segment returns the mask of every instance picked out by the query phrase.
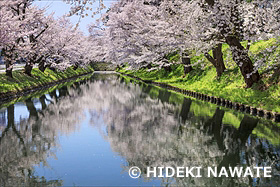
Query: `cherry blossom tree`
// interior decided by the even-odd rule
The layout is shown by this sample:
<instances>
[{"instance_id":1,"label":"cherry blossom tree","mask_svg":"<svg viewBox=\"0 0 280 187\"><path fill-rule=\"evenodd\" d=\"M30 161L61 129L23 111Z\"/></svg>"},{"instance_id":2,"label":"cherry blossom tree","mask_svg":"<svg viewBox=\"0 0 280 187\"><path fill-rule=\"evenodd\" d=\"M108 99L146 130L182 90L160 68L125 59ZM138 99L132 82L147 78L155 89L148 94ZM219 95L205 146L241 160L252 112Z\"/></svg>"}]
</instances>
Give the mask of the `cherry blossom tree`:
<instances>
[{"instance_id":1,"label":"cherry blossom tree","mask_svg":"<svg viewBox=\"0 0 280 187\"><path fill-rule=\"evenodd\" d=\"M44 61L39 63L39 70L44 71L46 67L51 67L63 70L73 65L75 69L79 66L83 66L87 65L90 61L89 56L89 50L90 44L87 37L83 35L83 33L76 28L74 26L67 17L64 16L56 20L52 18L48 28L44 35L42 36L41 40L41 44L44 49L43 51Z\"/></svg>"},{"instance_id":2,"label":"cherry blossom tree","mask_svg":"<svg viewBox=\"0 0 280 187\"><path fill-rule=\"evenodd\" d=\"M166 54L178 50L181 52L182 56L189 50L196 50L196 54L203 53L208 60L214 65L217 71L217 75L221 76L225 68L222 51L222 44L225 43L229 45L232 52L233 59L238 66L244 78L247 87L250 87L261 78L258 72L258 67L249 57L248 50L251 42L272 37L279 36L279 1L230 1L226 0L216 1L212 0L206 1L197 0L189 1L178 0L172 1L165 0L155 1L151 0L133 1L121 0L112 5L110 9L104 17L106 21L105 36L108 45L103 48L107 49L106 60L118 63L128 62L131 66L138 66L145 62L153 62L160 61L160 67L168 62L165 58ZM250 41L246 48L242 46L240 41ZM208 52L212 50L212 57ZM186 59L181 61L189 63Z\"/></svg>"},{"instance_id":3,"label":"cherry blossom tree","mask_svg":"<svg viewBox=\"0 0 280 187\"><path fill-rule=\"evenodd\" d=\"M279 1L257 1L249 2L240 0L234 1L223 0L217 1L212 0L200 1L185 1L177 0L173 2L183 5L183 8L180 15L184 16L190 26L190 30L193 37L204 42L206 50L208 46L216 46L221 43L227 43L230 47L233 59L239 67L242 75L248 88L260 79L258 69L254 67L254 65L248 54L248 50L241 45L241 41L247 40L254 41L279 35L279 22L276 18L280 15L277 11L279 6ZM274 27L268 24L266 24L273 20Z\"/></svg>"},{"instance_id":4,"label":"cherry blossom tree","mask_svg":"<svg viewBox=\"0 0 280 187\"><path fill-rule=\"evenodd\" d=\"M170 17L170 13L168 12L159 11L159 3L143 1L127 1L123 0L111 6L110 10L104 17L108 18L106 25L108 27L105 31L110 44L108 47L107 59L116 63L120 63L127 62L132 65L140 65L144 62L152 62L160 66L170 65L166 59L166 55L177 50L184 52L186 48L187 38L183 38L180 34L184 30L179 30L174 22L175 21L179 22L179 20L171 19L167 20L166 17Z\"/></svg>"},{"instance_id":5,"label":"cherry blossom tree","mask_svg":"<svg viewBox=\"0 0 280 187\"><path fill-rule=\"evenodd\" d=\"M32 1L28 0L18 0L14 1L8 0L10 1L1 1L0 8L1 25L0 27L4 37L6 39L2 39L0 44L1 48L1 54L4 58L6 66L6 75L12 77L12 73L13 65L14 61L20 58L17 52L20 44L24 43L24 37L25 37L32 33L32 31L28 29L28 23L33 21L29 19L33 16L28 16L28 10L30 6Z\"/></svg>"},{"instance_id":6,"label":"cherry blossom tree","mask_svg":"<svg viewBox=\"0 0 280 187\"><path fill-rule=\"evenodd\" d=\"M88 46L90 53L87 54L91 55L88 57L90 58L92 62L101 62L105 61L105 56L107 52L108 42L104 29L95 28L97 27L93 24L92 24L90 25L89 26L89 31L90 35L88 39L88 41L90 44Z\"/></svg>"},{"instance_id":7,"label":"cherry blossom tree","mask_svg":"<svg viewBox=\"0 0 280 187\"><path fill-rule=\"evenodd\" d=\"M90 44L87 37L72 24L68 18L64 17L60 18L57 20L53 18L53 15L46 16L45 10L32 5L32 0L16 0L18 1L9 0L7 1L1 1L0 16L0 30L1 34L0 41L1 54L4 58L6 65L6 75L12 77L13 63L18 60L25 61L26 63L24 72L31 76L32 69L35 63L39 63L39 69L44 71L47 66L56 69L63 70L73 65L75 69L79 66L84 66L90 62L88 52L89 54L88 48Z\"/></svg>"},{"instance_id":8,"label":"cherry blossom tree","mask_svg":"<svg viewBox=\"0 0 280 187\"><path fill-rule=\"evenodd\" d=\"M21 46L20 52L21 50L20 56L25 59L26 63L24 72L28 75L31 76L31 72L33 67L35 63L37 63L41 61L43 56L39 54L41 54L44 46L40 45L40 40L48 28L49 27L49 23L51 20L51 16L46 17L45 15L45 11L36 7L32 7L32 13L29 9L30 13L28 15L33 17L32 23L28 24L30 30L34 31L33 33L28 36L25 37L24 42L24 46Z\"/></svg>"},{"instance_id":9,"label":"cherry blossom tree","mask_svg":"<svg viewBox=\"0 0 280 187\"><path fill-rule=\"evenodd\" d=\"M170 70L171 63L166 60L166 55L175 51L180 53L182 57L181 61L184 65L185 73L191 72L190 60L187 48L188 49L192 50L196 48L201 48L202 44L198 47L197 47L200 40L194 40L194 37L190 33L186 20L181 11L182 7L178 8L178 4L162 1L129 1L123 0L111 6L110 10L104 16L107 28L105 30L105 37L109 44L107 47L108 52L106 58L107 59L116 63L120 63L127 62L131 65L141 65L152 62L160 67L164 67L166 70ZM208 59L214 64L217 69L218 77L224 71L225 67L223 61L221 50L221 42L218 46L213 48L214 57L207 55Z\"/></svg>"},{"instance_id":10,"label":"cherry blossom tree","mask_svg":"<svg viewBox=\"0 0 280 187\"><path fill-rule=\"evenodd\" d=\"M39 67L43 72L46 67L63 70L70 66L76 67L87 64L91 61L106 61L116 63L127 63L136 68L146 66L164 68L170 72L170 65L174 62L168 62L167 55L175 52L181 54L181 61L184 65L185 74L192 70L190 59L191 55L203 54L216 68L217 76L221 76L225 68L222 51L222 44L227 43L230 47L233 59L239 67L247 86L250 87L261 78L257 70L264 65L263 61L252 62L248 52L251 42L272 37L279 36L279 1L248 1L238 0L234 1L222 0L192 0L188 1L178 0L171 1L165 0L120 0L113 4L107 12L101 19L105 24L98 32L95 25L90 26L90 37L85 36L65 17L58 20L44 16L44 11L32 6L32 0L22 0L10 1L1 4L0 12L1 52L5 59L7 68L7 75L12 76L13 61L22 58L26 60L25 73L31 75L32 68L35 63L39 63ZM75 1L64 1L72 5L69 15L87 16L90 12L94 15L105 9L103 1L91 1L87 0ZM93 11L93 2L99 2L99 7ZM245 48L240 42L248 40L248 44ZM211 49L213 55L208 54ZM152 62L154 66L148 65Z\"/></svg>"}]
</instances>

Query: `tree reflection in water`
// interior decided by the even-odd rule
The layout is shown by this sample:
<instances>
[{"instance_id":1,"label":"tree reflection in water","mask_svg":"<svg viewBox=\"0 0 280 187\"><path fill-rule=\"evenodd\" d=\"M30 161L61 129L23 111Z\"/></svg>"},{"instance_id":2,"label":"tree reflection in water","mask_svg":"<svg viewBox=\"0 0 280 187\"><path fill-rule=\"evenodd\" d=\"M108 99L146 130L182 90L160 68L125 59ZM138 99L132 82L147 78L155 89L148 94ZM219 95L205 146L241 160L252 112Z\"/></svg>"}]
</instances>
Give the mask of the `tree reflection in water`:
<instances>
[{"instance_id":1,"label":"tree reflection in water","mask_svg":"<svg viewBox=\"0 0 280 187\"><path fill-rule=\"evenodd\" d=\"M18 186L22 185L29 186L40 185L45 186L49 185L60 186L62 185L62 181L58 180L48 181L43 178L39 178L36 176L34 174L33 166L41 162L45 163L46 158L52 155L51 147L55 147L55 138L50 130L52 130L47 127L42 126L37 119L37 114L36 109L30 100L27 100L28 103L26 103L29 109L31 109L29 119L21 119L19 123L15 123L14 115L14 111L15 107L13 104L7 107L7 124L5 128L1 133L0 142L0 182L1 186ZM44 133L38 133L39 131Z\"/></svg>"},{"instance_id":2,"label":"tree reflection in water","mask_svg":"<svg viewBox=\"0 0 280 187\"><path fill-rule=\"evenodd\" d=\"M128 171L131 166L138 166L144 174L147 167L171 166L174 167L185 166L183 167L200 166L205 169L209 166L226 167L236 167L273 166L272 178L253 178L249 177L241 178L209 178L205 177L199 178L184 178L162 179L162 185L195 186L213 186L220 185L224 186L247 185L274 185L279 184L280 180L279 174L280 168L280 153L279 146L273 146L270 142L263 138L259 138L251 133L258 124L259 120L255 118L245 115L238 128L231 125L222 123L225 111L217 107L213 117L201 116L195 116L190 110L193 101L184 97L182 104L169 104L171 93L161 89L158 90L158 95L157 99L152 99L149 93L151 93L151 86L145 85L140 86L128 83L126 88L130 94L134 92L134 95L129 97L121 97L126 94L123 88L114 94L98 98L98 102L103 102L111 100L110 107L106 108L106 112L102 112L102 116L107 125L107 133L106 138L111 144L112 149L117 152L127 160L128 164L124 169ZM99 86L99 92L106 93L116 89L114 83L110 86L106 83L106 87ZM97 112L92 112L94 118ZM126 98L125 102L122 100Z\"/></svg>"},{"instance_id":3,"label":"tree reflection in water","mask_svg":"<svg viewBox=\"0 0 280 187\"><path fill-rule=\"evenodd\" d=\"M149 85L128 81L119 76L95 74L90 81L83 81L61 89L53 91L36 99L25 99L25 104L30 116L15 123L14 115L15 105L10 105L6 110L0 109L0 183L7 186L23 184L31 185L35 184L61 186L62 180L49 181L35 176L33 167L41 162L47 165L46 159L51 156L55 156L55 149L59 147L57 137L62 134L68 135L80 128L81 121L85 118L85 110L90 114L91 124L99 128L105 139L109 141L113 150L126 159L127 165L123 166L126 172L132 166L138 166L142 171L142 177L148 180L145 176L147 167L170 166L174 167L181 166L200 166L204 168L211 166L224 167L244 166L272 166L273 178L215 178L211 177L193 178L161 178L162 185L195 186L210 186L261 185L266 184L275 185L280 183L279 173L280 169L280 154L279 145L274 145L265 138L261 138L251 133L261 124L258 119L244 115L238 127L223 122L225 111L218 107L214 108L212 115L203 114L203 105L198 101L187 98L175 102L177 95ZM103 133L99 121L101 117L106 125L106 133ZM191 108L199 105L198 114ZM41 109L35 108L35 102L40 103ZM275 125L273 131L279 132L279 128ZM272 133L272 139L276 136Z\"/></svg>"}]
</instances>

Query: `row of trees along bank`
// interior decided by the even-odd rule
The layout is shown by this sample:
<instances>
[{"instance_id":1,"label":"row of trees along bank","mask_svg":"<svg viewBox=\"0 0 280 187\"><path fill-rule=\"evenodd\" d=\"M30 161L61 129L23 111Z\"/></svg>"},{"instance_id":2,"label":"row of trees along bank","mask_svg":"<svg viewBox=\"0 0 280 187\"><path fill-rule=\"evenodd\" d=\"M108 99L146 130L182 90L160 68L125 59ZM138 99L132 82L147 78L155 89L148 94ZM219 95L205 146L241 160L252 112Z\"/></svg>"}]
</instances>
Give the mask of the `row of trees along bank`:
<instances>
[{"instance_id":1,"label":"row of trees along bank","mask_svg":"<svg viewBox=\"0 0 280 187\"><path fill-rule=\"evenodd\" d=\"M279 54L275 57L273 61L267 62L265 56L270 54L279 43L278 38L273 46L263 51L263 57L257 60L253 60L249 53L251 43L261 40L279 37L280 28L280 2L275 0L267 1L259 0L253 1L237 0L233 1L227 0L172 0L120 0L112 5L100 20L106 25L100 29L100 24L91 24L90 31L92 39L95 43L96 49L94 57L96 61L104 60L118 64L127 63L133 68L145 67L154 68L165 68L167 71L172 63L166 59L169 53L176 52L181 55L181 62L185 67L185 74L193 70L192 66L206 62L201 62L191 63L190 57L202 54L209 60L216 69L218 78L222 75L226 68L224 61L222 50L222 44L227 44L231 51L232 59L237 67L238 66L246 84L246 87L250 87L261 79L259 72L260 68L267 70L271 69L280 72L280 67L277 58ZM247 45L242 45L242 41L246 41ZM208 53L212 50L212 54Z\"/></svg>"},{"instance_id":2,"label":"row of trees along bank","mask_svg":"<svg viewBox=\"0 0 280 187\"><path fill-rule=\"evenodd\" d=\"M182 63L185 67L185 74L193 70L192 66L206 62L200 61L191 64L191 57L203 54L216 69L218 78L222 75L226 68L222 51L222 44L226 43L230 47L232 59L239 68L248 88L261 79L259 72L260 68L265 70L274 70L280 74L280 68L278 60L279 54L274 54L274 58L268 62L266 57L280 44L278 40L280 29L280 2L276 0L237 0L233 1L227 0L191 0L187 1L181 0L118 0L93 24L89 26L89 37L83 35L65 16L55 20L52 15L46 16L45 10L32 5L33 0L9 0L0 2L0 48L6 64L6 74L12 78L13 62L21 58L26 62L25 73L30 75L34 64L37 63L42 71L47 67L63 69L69 66L77 66L86 64L90 61L97 62L111 62L117 64L127 63L133 68L145 67L156 68L163 68L171 71L170 65L174 63L166 59L168 55L175 52L180 54ZM77 1L65 0L66 3L70 3L72 7L68 15L79 15L83 17L89 14L89 10L94 15L105 9L103 1L99 0L99 7L94 9L94 5L91 0L85 0ZM274 45L263 51L262 58L256 60L249 55L250 43L270 38L276 38ZM246 46L242 45L242 41L248 41Z\"/></svg>"},{"instance_id":3,"label":"row of trees along bank","mask_svg":"<svg viewBox=\"0 0 280 187\"><path fill-rule=\"evenodd\" d=\"M47 16L44 8L40 8L32 4L34 0L7 0L3 1L0 1L0 50L6 65L6 75L12 78L12 74L14 62L19 60L25 62L24 72L31 77L31 72L34 64L38 64L39 69L43 72L48 67L54 70L56 69L63 70L70 66L74 66L74 68L87 65L91 58L91 40L75 27L65 15L55 20L53 14Z\"/></svg>"}]
</instances>

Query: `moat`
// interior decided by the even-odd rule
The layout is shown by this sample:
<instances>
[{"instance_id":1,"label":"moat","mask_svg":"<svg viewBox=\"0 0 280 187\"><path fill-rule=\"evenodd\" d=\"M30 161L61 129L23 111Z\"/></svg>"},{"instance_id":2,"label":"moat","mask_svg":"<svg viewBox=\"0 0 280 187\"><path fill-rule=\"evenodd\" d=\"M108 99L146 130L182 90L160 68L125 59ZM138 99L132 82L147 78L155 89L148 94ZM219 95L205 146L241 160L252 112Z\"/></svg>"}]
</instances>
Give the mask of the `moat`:
<instances>
[{"instance_id":1,"label":"moat","mask_svg":"<svg viewBox=\"0 0 280 187\"><path fill-rule=\"evenodd\" d=\"M84 80L38 96L28 98L22 101L0 106L0 186L29 186L33 185L60 186L205 186L265 186L275 186L280 184L280 128L279 124L205 102L183 96L170 91L147 84L135 82L131 79L115 74L105 74L95 73L90 79ZM173 177L147 177L147 167L199 167L203 168L212 167L222 168L237 167L251 168L258 167L271 167L271 177L258 176L232 177ZM129 169L135 165L142 170L140 178L134 179L129 176Z\"/></svg>"}]
</instances>

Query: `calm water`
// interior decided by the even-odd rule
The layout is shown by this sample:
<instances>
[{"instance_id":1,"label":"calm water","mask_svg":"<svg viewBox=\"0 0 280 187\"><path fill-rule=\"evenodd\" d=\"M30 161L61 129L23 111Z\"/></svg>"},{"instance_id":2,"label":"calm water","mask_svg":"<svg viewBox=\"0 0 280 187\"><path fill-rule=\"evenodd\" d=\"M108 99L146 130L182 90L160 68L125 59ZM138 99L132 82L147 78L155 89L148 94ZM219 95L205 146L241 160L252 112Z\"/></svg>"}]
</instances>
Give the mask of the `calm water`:
<instances>
[{"instance_id":1,"label":"calm water","mask_svg":"<svg viewBox=\"0 0 280 187\"><path fill-rule=\"evenodd\" d=\"M192 99L149 85L136 83L128 79L117 75L95 74L90 79L54 90L46 94L27 99L7 106L0 106L0 186L124 186L234 186L238 185L247 186L280 186L280 149L279 124L251 117L244 114ZM242 167L267 166L272 167L272 177L268 178L260 177L208 177L204 175L198 178L194 177L147 177L147 167L161 167L218 167L218 171L221 167ZM140 179L134 179L130 177L128 171L131 166L138 166L142 172Z\"/></svg>"}]
</instances>

